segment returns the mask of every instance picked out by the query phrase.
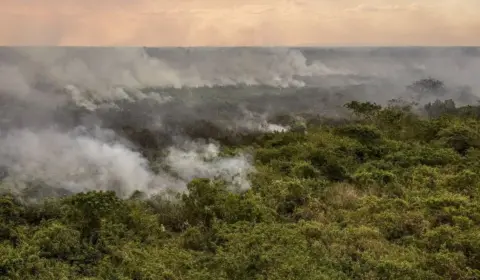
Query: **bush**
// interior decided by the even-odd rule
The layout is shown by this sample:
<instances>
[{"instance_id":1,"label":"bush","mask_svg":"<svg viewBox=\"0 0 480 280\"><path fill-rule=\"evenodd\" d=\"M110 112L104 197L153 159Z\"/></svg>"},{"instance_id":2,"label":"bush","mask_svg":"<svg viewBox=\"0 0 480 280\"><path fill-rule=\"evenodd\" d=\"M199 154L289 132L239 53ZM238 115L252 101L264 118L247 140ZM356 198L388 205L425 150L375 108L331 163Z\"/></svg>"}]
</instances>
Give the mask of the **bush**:
<instances>
[{"instance_id":1,"label":"bush","mask_svg":"<svg viewBox=\"0 0 480 280\"><path fill-rule=\"evenodd\" d=\"M207 121L192 125L191 137L223 138L222 156L229 156L246 150L254 153L255 172L250 175L252 189L234 192L224 180L196 178L189 182L185 193L168 193L151 197L146 193L136 192L123 201L112 192L87 192L33 203L25 197L37 197L48 187L43 183L32 183L20 194L9 194L10 185L5 177L0 198L0 279L170 279L433 279L480 279L480 148L479 139L480 123L475 114L465 114L465 109L474 112L479 108L454 108L447 101L448 114L439 109L437 104L429 118L423 119L411 112L411 106L397 102L384 108L372 103L352 102L346 105L357 117L353 120L329 120L307 116L306 133L296 132L266 133L259 135L238 134L232 135ZM167 139L144 130L132 130L132 142L141 144L144 153L156 157ZM277 121L292 122L294 117Z\"/></svg>"}]
</instances>

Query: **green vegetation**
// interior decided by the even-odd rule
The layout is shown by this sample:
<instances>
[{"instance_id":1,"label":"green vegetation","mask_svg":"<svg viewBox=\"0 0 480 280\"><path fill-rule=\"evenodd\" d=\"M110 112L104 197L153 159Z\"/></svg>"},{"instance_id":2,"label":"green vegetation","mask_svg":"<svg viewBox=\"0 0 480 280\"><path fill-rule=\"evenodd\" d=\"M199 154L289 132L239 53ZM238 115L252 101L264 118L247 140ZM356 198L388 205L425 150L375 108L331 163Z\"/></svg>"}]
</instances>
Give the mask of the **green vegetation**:
<instances>
[{"instance_id":1,"label":"green vegetation","mask_svg":"<svg viewBox=\"0 0 480 280\"><path fill-rule=\"evenodd\" d=\"M351 102L345 106L353 112L349 122L307 119L305 130L249 136L226 148L225 153L234 153L240 149L254 150L257 173L252 174L252 188L244 193L229 192L224 182L197 178L188 185L189 192L173 200L160 197L143 200L140 193L127 200L120 200L111 192L90 192L59 199L49 200L37 205L25 205L10 195L0 196L0 279L81 279L85 280L104 279L318 279L480 279L480 122L476 107L455 108L454 104L438 102L426 107L430 117L423 118L411 113L408 106L391 105L383 108L374 104Z\"/></svg>"}]
</instances>

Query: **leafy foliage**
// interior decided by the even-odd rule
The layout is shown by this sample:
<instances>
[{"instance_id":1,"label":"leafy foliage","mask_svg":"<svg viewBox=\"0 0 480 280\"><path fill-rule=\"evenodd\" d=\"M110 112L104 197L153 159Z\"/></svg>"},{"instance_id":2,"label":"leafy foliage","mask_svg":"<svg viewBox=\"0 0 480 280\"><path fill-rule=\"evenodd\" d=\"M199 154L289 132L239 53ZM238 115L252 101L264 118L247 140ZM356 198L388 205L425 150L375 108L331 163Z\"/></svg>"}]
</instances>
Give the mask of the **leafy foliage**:
<instances>
[{"instance_id":1,"label":"leafy foliage","mask_svg":"<svg viewBox=\"0 0 480 280\"><path fill-rule=\"evenodd\" d=\"M269 279L480 279L480 134L480 121L475 114L466 114L466 108L457 108L452 104L435 103L428 106L429 118L424 119L410 112L408 106L391 105L383 108L371 103L352 102L346 105L357 117L349 122L311 121L303 131L248 135L226 148L226 153L235 149L249 149L254 151L257 171L251 175L252 188L242 193L232 193L224 182L199 178L192 180L188 186L188 192L174 198L156 197L145 199L136 194L127 200L118 199L113 192L88 192L35 204L25 204L14 196L5 194L0 197L0 279ZM434 81L426 81L428 87L441 87Z\"/></svg>"}]
</instances>

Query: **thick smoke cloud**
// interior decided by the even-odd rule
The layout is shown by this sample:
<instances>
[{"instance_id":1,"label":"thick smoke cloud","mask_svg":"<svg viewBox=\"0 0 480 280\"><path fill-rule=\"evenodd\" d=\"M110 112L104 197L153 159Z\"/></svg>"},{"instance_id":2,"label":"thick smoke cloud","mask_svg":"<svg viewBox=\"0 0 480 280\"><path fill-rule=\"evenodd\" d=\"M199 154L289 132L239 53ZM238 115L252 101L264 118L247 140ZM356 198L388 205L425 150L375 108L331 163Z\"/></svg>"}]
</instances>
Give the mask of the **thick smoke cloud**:
<instances>
[{"instance_id":1,"label":"thick smoke cloud","mask_svg":"<svg viewBox=\"0 0 480 280\"><path fill-rule=\"evenodd\" d=\"M7 51L14 52L17 57L9 66L3 66L2 77L9 80L5 89L12 93L26 94L30 88L36 88L39 83L47 84L54 88L62 88L68 86L68 91L79 103L82 98L91 99L97 102L117 101L122 99L135 100L145 98L145 95L133 89L156 87L180 88L185 87L211 87L221 85L264 85L285 87L292 86L300 86L305 84L299 77L345 74L340 70L332 70L318 61L312 64L307 64L306 59L299 50L283 49L260 49L253 51L249 49L240 49L206 50L188 49L146 50L142 48L20 48ZM86 96L78 96L78 90L94 91L96 95ZM132 89L128 94L123 89Z\"/></svg>"},{"instance_id":2,"label":"thick smoke cloud","mask_svg":"<svg viewBox=\"0 0 480 280\"><path fill-rule=\"evenodd\" d=\"M249 183L247 179L248 172L252 171L249 160L245 155L229 158L218 158L219 151L218 146L212 143L208 144L190 143L182 148L170 147L165 158L165 162L169 167L170 174L164 173L156 174L152 172L146 159L140 154L119 143L111 142L105 138L82 134L75 131L64 133L53 130L36 131L28 130L10 131L0 142L0 165L8 167L9 176L16 181L29 182L40 181L52 187L65 190L72 193L93 190L113 190L123 197L127 197L136 191L141 191L147 194L154 194L166 189L174 187L184 192L186 183L197 177L220 178L232 183L241 189L249 189ZM105 133L100 130L96 133Z\"/></svg>"},{"instance_id":3,"label":"thick smoke cloud","mask_svg":"<svg viewBox=\"0 0 480 280\"><path fill-rule=\"evenodd\" d=\"M475 89L480 87L479 82L475 75L480 69L478 48L436 48L424 49L420 48L376 49L299 49L277 48L174 48L156 49L134 48L44 48L0 48L0 64L1 91L16 96L31 97L39 92L49 92L63 90L63 95L57 94L56 99L60 102L65 102L66 95L77 103L92 109L99 104L103 105L121 100L133 101L158 98L158 94L152 94L138 89L153 88L188 88L248 85L252 86L297 87L306 86L325 87L353 85L376 85L389 86L393 93L383 93L392 97L414 80L431 76L453 85L468 85Z\"/></svg>"},{"instance_id":4,"label":"thick smoke cloud","mask_svg":"<svg viewBox=\"0 0 480 280\"><path fill-rule=\"evenodd\" d=\"M98 139L84 135L77 135L73 132L64 133L53 130L36 131L30 130L9 131L0 143L0 163L8 168L9 175L17 180L26 182L36 180L41 181L50 186L58 188L63 188L71 192L94 190L107 190L114 188L122 196L126 196L136 190L146 191L152 175L149 171L147 161L138 154L117 143L108 143Z\"/></svg>"},{"instance_id":5,"label":"thick smoke cloud","mask_svg":"<svg viewBox=\"0 0 480 280\"><path fill-rule=\"evenodd\" d=\"M17 191L23 188L17 182L29 183L38 182L73 193L90 190L115 190L121 197L127 197L137 190L152 194L171 188L183 191L187 182L196 177L222 178L241 189L249 189L248 173L254 171L249 156L219 157L219 145L209 142L198 142L195 138L207 138L223 130L229 133L265 131L282 131L289 128L269 121L276 115L306 113L330 115L338 114L338 108L346 102L353 99L384 103L393 98L413 99L422 103L439 98L451 98L460 103L475 102L480 86L476 74L480 69L480 50L475 48L427 49L362 49L208 48L189 49L103 48L0 48L0 164L6 171L6 178ZM442 96L412 94L406 91L406 86L416 80L431 76L444 81L448 88ZM153 171L151 162L138 146L138 142L145 142L147 138L164 152L155 159L163 168ZM138 139L131 139L125 131L129 129L138 132L149 131Z\"/></svg>"}]
</instances>

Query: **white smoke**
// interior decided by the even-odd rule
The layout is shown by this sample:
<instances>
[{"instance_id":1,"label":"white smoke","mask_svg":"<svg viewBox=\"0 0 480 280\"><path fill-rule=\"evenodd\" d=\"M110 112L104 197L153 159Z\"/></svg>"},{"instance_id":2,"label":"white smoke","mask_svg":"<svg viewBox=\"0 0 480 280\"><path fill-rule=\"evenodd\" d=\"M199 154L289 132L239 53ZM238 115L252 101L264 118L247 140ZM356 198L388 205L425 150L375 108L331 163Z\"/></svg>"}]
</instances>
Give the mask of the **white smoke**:
<instances>
[{"instance_id":1,"label":"white smoke","mask_svg":"<svg viewBox=\"0 0 480 280\"><path fill-rule=\"evenodd\" d=\"M252 172L253 170L249 157L243 154L227 158L219 157L219 146L212 143L206 144L196 143L192 142L185 145L181 148L172 148L168 149L168 155L166 158L166 163L176 175L184 181L189 181L197 177L208 178L219 178L231 183L239 189L245 190L251 187L248 178L248 174Z\"/></svg>"},{"instance_id":2,"label":"white smoke","mask_svg":"<svg viewBox=\"0 0 480 280\"><path fill-rule=\"evenodd\" d=\"M321 56L310 59L300 50L287 48L171 49L160 49L148 51L144 48L51 48L31 47L0 50L0 57L16 57L11 62L0 66L0 91L19 96L30 94L38 94L37 83L47 81L51 87L70 88L65 92L81 104L92 107L86 100L94 104L122 99L127 100L135 100L154 97L140 93L134 89L149 87L170 87L174 88L215 86L222 85L266 85L280 87L300 87L306 84L305 79L311 78L318 83L326 85L348 85L362 83L361 76L387 80L391 84L403 88L413 81L426 76L433 76L448 83L457 83L471 86L476 93L480 86L476 74L480 68L480 60L478 56L465 54L462 50L449 49L403 50L394 49L324 50Z\"/></svg>"},{"instance_id":3,"label":"white smoke","mask_svg":"<svg viewBox=\"0 0 480 280\"><path fill-rule=\"evenodd\" d=\"M279 87L300 87L306 85L300 77L309 77L351 74L347 71L331 69L318 61L309 64L303 54L298 50L285 48L258 50L216 51L204 50L204 54L193 51L185 53L182 58L168 56L156 57L148 55L144 48L19 48L14 50L19 56L20 61L12 66L4 66L0 70L0 90L14 94L36 94L36 85L40 82L49 81L51 86L57 88L65 88L65 93L78 104L90 109L94 108L100 103L127 100L133 101L154 96L140 93L137 89L151 87L179 88L186 87L206 87L234 85L265 85ZM130 89L127 93L124 89Z\"/></svg>"},{"instance_id":4,"label":"white smoke","mask_svg":"<svg viewBox=\"0 0 480 280\"><path fill-rule=\"evenodd\" d=\"M10 181L26 183L40 181L54 188L63 189L73 193L95 190L113 190L121 197L127 197L137 190L150 195L174 188L178 191L185 191L186 184L195 177L213 178L221 178L243 189L249 188L247 174L253 170L247 157L241 156L230 158L224 158L218 157L218 146L211 144L190 144L187 150L171 147L168 151L165 161L171 171L175 172L176 178L164 171L156 174L150 169L148 161L139 154L120 143L107 140L112 136L106 135L105 131L97 130L96 136L88 135L81 133L77 130L66 133L53 129L39 131L25 130L9 131L7 135L3 135L0 141L0 165L7 167Z\"/></svg>"},{"instance_id":5,"label":"white smoke","mask_svg":"<svg viewBox=\"0 0 480 280\"><path fill-rule=\"evenodd\" d=\"M160 131L166 127L166 118L214 121L234 130L284 131L290 128L272 124L267 121L270 111L280 110L296 112L307 108L313 112L322 111L314 107L325 102L314 95L324 87L359 85L352 96L377 102L394 98L412 81L431 75L447 82L452 81L471 86L474 94L479 92L480 84L476 76L480 67L480 56L466 55L461 51L428 51L424 54L408 53L400 55L395 51L356 50L324 50L321 57L308 58L307 51L283 48L245 49L240 48L222 49L170 49L147 50L143 48L2 48L0 52L0 93L1 105L0 166L8 169L9 179L18 182L41 181L55 188L63 188L73 192L112 189L125 198L137 190L152 194L171 188L184 192L187 182L195 177L222 178L242 189L249 189L248 173L254 171L248 156L220 157L218 145L193 142L182 145L174 144L168 149L162 163L165 168L155 172L150 169L150 163L129 144L101 128L94 133L88 133L76 128L81 122L68 110L60 118L52 112L70 102L95 113L105 108L115 108L123 113L128 107L118 103L129 102L141 105L124 114L127 118L118 120L142 128L154 128ZM207 92L215 97L208 99L193 88L183 101L169 89L223 86L229 85L264 85L278 87L275 93L260 99L261 94L248 90L239 92L239 96L226 96L222 90ZM232 107L232 112L227 112L224 119L210 106L217 97L239 101L250 99L256 109ZM109 122L109 117L102 115L86 124L90 126L101 125L101 121ZM139 89L160 88L169 96L164 97L154 89L146 93ZM297 88L305 89L303 96L295 96ZM63 129L45 128L63 124ZM149 107L149 103L166 106Z\"/></svg>"},{"instance_id":6,"label":"white smoke","mask_svg":"<svg viewBox=\"0 0 480 280\"><path fill-rule=\"evenodd\" d=\"M113 143L107 143L97 139L72 133L63 133L52 130L38 131L24 130L12 131L0 141L0 163L9 168L9 175L19 181L41 181L53 187L62 188L75 192L94 190L107 190L113 188L123 197L136 190L145 191L151 179L151 174L148 170L147 161L138 154L127 149L124 145Z\"/></svg>"},{"instance_id":7,"label":"white smoke","mask_svg":"<svg viewBox=\"0 0 480 280\"><path fill-rule=\"evenodd\" d=\"M242 117L235 120L234 121L233 125L226 125L226 127L231 129L235 131L240 130L266 132L284 132L290 129L289 127L283 126L277 124L273 124L268 122L268 111L261 114L257 114L246 109L242 107Z\"/></svg>"}]
</instances>

